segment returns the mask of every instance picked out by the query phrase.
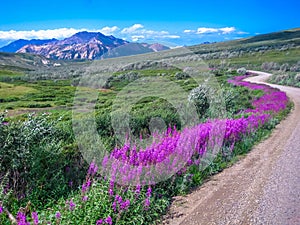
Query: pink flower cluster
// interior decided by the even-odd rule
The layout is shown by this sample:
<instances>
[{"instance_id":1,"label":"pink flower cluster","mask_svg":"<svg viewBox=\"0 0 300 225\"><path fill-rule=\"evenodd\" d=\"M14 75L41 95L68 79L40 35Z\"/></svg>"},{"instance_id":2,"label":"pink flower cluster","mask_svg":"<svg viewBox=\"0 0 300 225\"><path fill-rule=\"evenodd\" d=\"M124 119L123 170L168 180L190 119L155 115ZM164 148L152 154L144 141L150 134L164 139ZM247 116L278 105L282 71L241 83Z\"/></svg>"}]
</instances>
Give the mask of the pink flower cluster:
<instances>
[{"instance_id":1,"label":"pink flower cluster","mask_svg":"<svg viewBox=\"0 0 300 225\"><path fill-rule=\"evenodd\" d=\"M148 185L153 184L163 178L167 178L175 174L183 168L191 164L193 158L197 158L197 164L201 163L201 159L208 154L216 154L224 145L233 147L235 142L239 141L243 136L255 131L270 120L273 115L286 108L288 101L286 94L266 85L256 84L243 81L247 76L240 76L228 81L232 84L246 87L253 90L262 90L265 94L258 99L252 102L253 109L249 109L244 112L245 116L241 114L239 119L222 119L210 120L204 123L191 127L186 128L180 132L173 128L169 128L162 136L153 135L153 142L147 146L143 147L127 142L123 147L114 149L111 154L104 158L101 169L104 174L110 174L110 180L112 183L117 182L122 185L134 184L135 185Z\"/></svg>"},{"instance_id":2,"label":"pink flower cluster","mask_svg":"<svg viewBox=\"0 0 300 225\"><path fill-rule=\"evenodd\" d=\"M227 81L230 83L237 86L243 86L248 88L252 90L262 90L265 94L260 98L252 102L252 105L254 109L249 109L244 112L248 113L255 113L253 114L260 113L260 114L267 113L277 113L285 109L287 104L289 100L287 96L284 92L278 90L267 85L262 84L258 84L242 81L244 79L248 77L246 74L245 76L240 76L234 78L234 79Z\"/></svg>"}]
</instances>

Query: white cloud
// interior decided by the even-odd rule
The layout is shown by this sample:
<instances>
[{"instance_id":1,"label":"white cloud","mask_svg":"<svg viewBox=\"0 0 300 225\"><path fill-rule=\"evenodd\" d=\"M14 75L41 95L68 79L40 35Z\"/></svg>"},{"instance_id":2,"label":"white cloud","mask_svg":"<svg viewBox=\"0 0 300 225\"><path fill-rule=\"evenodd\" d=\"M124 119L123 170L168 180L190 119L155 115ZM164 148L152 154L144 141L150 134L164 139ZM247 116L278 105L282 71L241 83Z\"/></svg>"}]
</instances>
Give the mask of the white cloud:
<instances>
[{"instance_id":1,"label":"white cloud","mask_svg":"<svg viewBox=\"0 0 300 225\"><path fill-rule=\"evenodd\" d=\"M181 36L177 35L164 35L160 37L164 38L177 39L181 38Z\"/></svg>"},{"instance_id":2,"label":"white cloud","mask_svg":"<svg viewBox=\"0 0 300 225\"><path fill-rule=\"evenodd\" d=\"M104 27L101 29L87 29L63 28L54 29L40 30L20 31L13 30L7 31L0 31L0 39L5 40L30 39L47 39L52 38L61 39L69 37L77 33L82 31L95 32L100 32L106 35L111 35L112 33L120 29L116 26L112 26L114 27Z\"/></svg>"},{"instance_id":3,"label":"white cloud","mask_svg":"<svg viewBox=\"0 0 300 225\"><path fill-rule=\"evenodd\" d=\"M139 33L150 35L157 35L155 36L167 35L170 33L166 31L158 31L150 30L142 29L144 30L140 30Z\"/></svg>"},{"instance_id":4,"label":"white cloud","mask_svg":"<svg viewBox=\"0 0 300 225\"><path fill-rule=\"evenodd\" d=\"M213 33L219 32L217 31L219 30L215 28L211 28L201 27L197 29L197 34Z\"/></svg>"},{"instance_id":5,"label":"white cloud","mask_svg":"<svg viewBox=\"0 0 300 225\"><path fill-rule=\"evenodd\" d=\"M100 32L104 34L105 35L113 35L114 33L115 32L119 30L119 27L115 26L111 27L105 26L107 27L102 27L104 28L100 29Z\"/></svg>"},{"instance_id":6,"label":"white cloud","mask_svg":"<svg viewBox=\"0 0 300 225\"><path fill-rule=\"evenodd\" d=\"M182 31L185 33L189 33L206 34L211 34L215 33L228 34L232 33L236 31L236 28L234 27L228 27L218 28L204 27L200 27L196 30L198 31L192 30L186 30Z\"/></svg>"},{"instance_id":7,"label":"white cloud","mask_svg":"<svg viewBox=\"0 0 300 225\"><path fill-rule=\"evenodd\" d=\"M241 35L245 34L249 34L249 32L240 31L236 33Z\"/></svg>"},{"instance_id":8,"label":"white cloud","mask_svg":"<svg viewBox=\"0 0 300 225\"><path fill-rule=\"evenodd\" d=\"M142 39L156 39L154 38L159 39L178 39L182 37L178 35L160 35L156 33L154 36L148 34L144 35L133 35L131 36L131 40L135 42L140 41Z\"/></svg>"},{"instance_id":9,"label":"white cloud","mask_svg":"<svg viewBox=\"0 0 300 225\"><path fill-rule=\"evenodd\" d=\"M192 30L186 29L188 30L184 30L184 33L196 33L196 30Z\"/></svg>"},{"instance_id":10,"label":"white cloud","mask_svg":"<svg viewBox=\"0 0 300 225\"><path fill-rule=\"evenodd\" d=\"M226 27L218 29L224 33L222 34L228 34L233 32L237 30L236 29L235 27Z\"/></svg>"},{"instance_id":11,"label":"white cloud","mask_svg":"<svg viewBox=\"0 0 300 225\"><path fill-rule=\"evenodd\" d=\"M175 46L167 46L171 49L182 48L184 46L182 45L179 45Z\"/></svg>"},{"instance_id":12,"label":"white cloud","mask_svg":"<svg viewBox=\"0 0 300 225\"><path fill-rule=\"evenodd\" d=\"M133 35L135 36L131 36L132 41L136 42L140 40L141 39L145 39L145 36L143 35Z\"/></svg>"},{"instance_id":13,"label":"white cloud","mask_svg":"<svg viewBox=\"0 0 300 225\"><path fill-rule=\"evenodd\" d=\"M152 39L150 40L157 39L176 39L180 38L180 36L171 34L167 31L163 30L157 30L145 29L143 25L141 24L135 24L130 27L127 27L123 29L120 33L123 35L127 36L128 35L132 40L133 41L137 41L141 39Z\"/></svg>"},{"instance_id":14,"label":"white cloud","mask_svg":"<svg viewBox=\"0 0 300 225\"><path fill-rule=\"evenodd\" d=\"M125 28L120 32L126 34L130 33L134 33L138 30L142 28L143 28L145 27L141 24L134 24L133 26Z\"/></svg>"},{"instance_id":15,"label":"white cloud","mask_svg":"<svg viewBox=\"0 0 300 225\"><path fill-rule=\"evenodd\" d=\"M51 29L45 30L41 30L21 31L12 30L8 31L0 31L0 39L8 40L25 39L32 39L36 38L41 39L55 38L59 39L63 38L68 37L80 31L82 31L85 29L80 29L80 30L72 28L58 28L60 29L56 29L50 30Z\"/></svg>"}]
</instances>

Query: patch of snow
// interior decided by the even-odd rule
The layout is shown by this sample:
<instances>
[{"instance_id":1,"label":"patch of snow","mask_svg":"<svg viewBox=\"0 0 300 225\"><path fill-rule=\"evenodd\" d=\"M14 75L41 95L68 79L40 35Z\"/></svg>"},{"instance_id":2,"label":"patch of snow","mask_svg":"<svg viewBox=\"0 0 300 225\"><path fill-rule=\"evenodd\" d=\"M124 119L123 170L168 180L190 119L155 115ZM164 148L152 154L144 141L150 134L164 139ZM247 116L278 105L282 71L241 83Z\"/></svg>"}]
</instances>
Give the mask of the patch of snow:
<instances>
[{"instance_id":1,"label":"patch of snow","mask_svg":"<svg viewBox=\"0 0 300 225\"><path fill-rule=\"evenodd\" d=\"M49 61L44 59L42 59L42 63L45 65L48 65L49 63Z\"/></svg>"}]
</instances>

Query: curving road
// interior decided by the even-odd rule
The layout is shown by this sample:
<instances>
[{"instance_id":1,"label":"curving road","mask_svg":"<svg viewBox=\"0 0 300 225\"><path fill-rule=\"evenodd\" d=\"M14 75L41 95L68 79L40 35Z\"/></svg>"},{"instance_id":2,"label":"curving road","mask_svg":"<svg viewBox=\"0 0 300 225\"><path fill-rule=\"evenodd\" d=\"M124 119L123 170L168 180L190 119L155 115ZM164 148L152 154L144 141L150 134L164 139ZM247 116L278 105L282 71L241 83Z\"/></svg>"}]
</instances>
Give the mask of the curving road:
<instances>
[{"instance_id":1,"label":"curving road","mask_svg":"<svg viewBox=\"0 0 300 225\"><path fill-rule=\"evenodd\" d=\"M269 138L256 146L248 155L233 166L214 176L205 184L190 194L184 197L177 197L171 207L170 212L164 219L162 224L181 225L226 225L230 224L257 225L300 225L300 89L290 87L268 84L281 90L286 92L295 105L294 109L287 118L278 125L275 130ZM260 76L248 78L247 81L259 83L263 83L271 74L250 70Z\"/></svg>"}]
</instances>

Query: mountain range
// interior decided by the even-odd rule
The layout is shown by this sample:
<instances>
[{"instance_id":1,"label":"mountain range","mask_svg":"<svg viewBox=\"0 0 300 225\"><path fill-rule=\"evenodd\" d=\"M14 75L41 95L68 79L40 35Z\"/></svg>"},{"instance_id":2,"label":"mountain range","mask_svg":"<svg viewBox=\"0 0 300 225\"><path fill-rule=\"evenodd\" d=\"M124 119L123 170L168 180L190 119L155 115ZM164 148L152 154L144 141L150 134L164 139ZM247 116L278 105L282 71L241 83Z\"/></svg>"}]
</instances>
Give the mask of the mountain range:
<instances>
[{"instance_id":1,"label":"mountain range","mask_svg":"<svg viewBox=\"0 0 300 225\"><path fill-rule=\"evenodd\" d=\"M91 60L133 55L160 51L169 49L169 48L160 44L135 43L131 43L122 39L117 38L113 36L107 36L99 32L90 32L84 31L75 34L71 37L60 40L55 39L41 40L38 39L26 40L21 39L13 42L6 46L0 48L0 52L30 53L44 56L50 59L66 59L70 60L87 59Z\"/></svg>"},{"instance_id":2,"label":"mountain range","mask_svg":"<svg viewBox=\"0 0 300 225\"><path fill-rule=\"evenodd\" d=\"M30 40L20 39L15 41L1 48L0 49L1 52L7 52L14 53L16 52L23 47L27 45L41 45L49 43L59 41L56 39L48 39L44 40L34 39Z\"/></svg>"}]
</instances>

